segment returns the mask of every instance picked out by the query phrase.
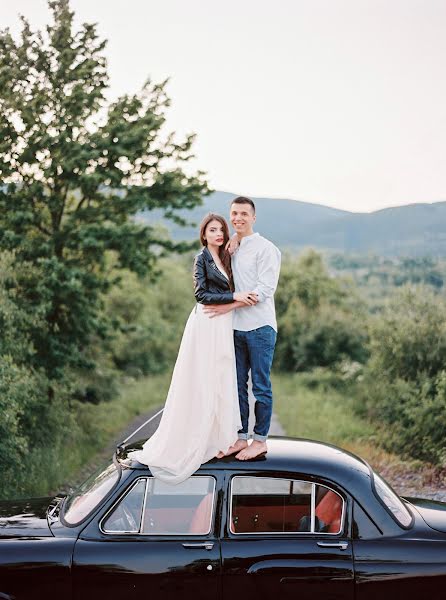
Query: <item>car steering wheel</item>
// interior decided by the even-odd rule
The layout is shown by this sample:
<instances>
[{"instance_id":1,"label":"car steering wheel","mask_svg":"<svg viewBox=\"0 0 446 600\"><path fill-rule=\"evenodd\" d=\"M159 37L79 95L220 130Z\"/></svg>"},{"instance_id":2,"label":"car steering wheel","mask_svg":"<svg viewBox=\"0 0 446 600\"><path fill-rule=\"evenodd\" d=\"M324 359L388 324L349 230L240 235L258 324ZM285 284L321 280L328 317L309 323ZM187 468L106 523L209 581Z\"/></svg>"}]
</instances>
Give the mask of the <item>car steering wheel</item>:
<instances>
[{"instance_id":1,"label":"car steering wheel","mask_svg":"<svg viewBox=\"0 0 446 600\"><path fill-rule=\"evenodd\" d=\"M126 525L128 525L129 532L130 531L138 531L139 529L138 525L135 519L133 514L128 507L127 508L124 504L120 506L122 510L122 515Z\"/></svg>"}]
</instances>

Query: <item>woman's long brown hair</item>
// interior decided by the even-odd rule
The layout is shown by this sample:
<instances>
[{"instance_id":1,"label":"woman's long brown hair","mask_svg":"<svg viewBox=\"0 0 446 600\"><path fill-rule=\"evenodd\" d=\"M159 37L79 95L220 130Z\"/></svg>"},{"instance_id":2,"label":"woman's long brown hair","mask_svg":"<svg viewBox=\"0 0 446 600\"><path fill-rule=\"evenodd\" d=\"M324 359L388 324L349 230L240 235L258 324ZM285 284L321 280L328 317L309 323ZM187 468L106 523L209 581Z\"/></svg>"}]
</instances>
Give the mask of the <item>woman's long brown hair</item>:
<instances>
[{"instance_id":1,"label":"woman's long brown hair","mask_svg":"<svg viewBox=\"0 0 446 600\"><path fill-rule=\"evenodd\" d=\"M202 245L207 247L207 243L205 236L206 229L210 222L214 220L219 222L222 226L224 239L223 243L219 249L219 257L225 269L229 279L230 288L233 292L234 286L231 264L231 257L229 253L226 249L226 245L229 240L229 227L224 217L214 213L209 213L203 219L200 226L200 240Z\"/></svg>"}]
</instances>

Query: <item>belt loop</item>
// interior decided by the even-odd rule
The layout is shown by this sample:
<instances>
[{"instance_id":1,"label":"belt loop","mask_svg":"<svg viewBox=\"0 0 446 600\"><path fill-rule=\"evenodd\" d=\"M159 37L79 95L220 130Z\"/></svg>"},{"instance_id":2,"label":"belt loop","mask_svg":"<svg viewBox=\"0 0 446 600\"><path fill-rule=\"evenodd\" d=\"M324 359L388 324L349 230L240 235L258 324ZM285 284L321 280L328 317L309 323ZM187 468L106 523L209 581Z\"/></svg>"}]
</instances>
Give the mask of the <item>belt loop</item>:
<instances>
[{"instance_id":1,"label":"belt loop","mask_svg":"<svg viewBox=\"0 0 446 600\"><path fill-rule=\"evenodd\" d=\"M196 303L195 308L195 314L197 312L198 304L199 303Z\"/></svg>"}]
</instances>

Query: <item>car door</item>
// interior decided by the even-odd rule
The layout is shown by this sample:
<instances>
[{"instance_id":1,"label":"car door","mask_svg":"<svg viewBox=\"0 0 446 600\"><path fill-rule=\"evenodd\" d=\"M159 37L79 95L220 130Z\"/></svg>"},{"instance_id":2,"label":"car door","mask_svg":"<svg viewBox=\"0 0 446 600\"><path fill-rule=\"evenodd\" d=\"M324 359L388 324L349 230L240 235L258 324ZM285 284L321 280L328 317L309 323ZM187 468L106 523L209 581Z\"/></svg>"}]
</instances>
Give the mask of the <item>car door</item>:
<instances>
[{"instance_id":1,"label":"car door","mask_svg":"<svg viewBox=\"0 0 446 600\"><path fill-rule=\"evenodd\" d=\"M270 477L231 473L229 479L225 517L221 533L222 569L222 595L224 600L237 596L246 600L279 599L308 600L320 597L326 600L354 600L354 578L351 539L346 534L348 529L347 514L347 498L338 491L321 482L298 479L278 474Z\"/></svg>"},{"instance_id":2,"label":"car door","mask_svg":"<svg viewBox=\"0 0 446 600\"><path fill-rule=\"evenodd\" d=\"M193 598L197 600L220 597L220 570L221 566L219 542L214 530L219 486L218 476L204 473L192 477L180 484L170 485L148 476L140 476L135 478L104 513L82 533L75 546L73 562L74 599L87 600L102 597L112 600L149 598L155 600L174 598L178 600Z\"/></svg>"}]
</instances>

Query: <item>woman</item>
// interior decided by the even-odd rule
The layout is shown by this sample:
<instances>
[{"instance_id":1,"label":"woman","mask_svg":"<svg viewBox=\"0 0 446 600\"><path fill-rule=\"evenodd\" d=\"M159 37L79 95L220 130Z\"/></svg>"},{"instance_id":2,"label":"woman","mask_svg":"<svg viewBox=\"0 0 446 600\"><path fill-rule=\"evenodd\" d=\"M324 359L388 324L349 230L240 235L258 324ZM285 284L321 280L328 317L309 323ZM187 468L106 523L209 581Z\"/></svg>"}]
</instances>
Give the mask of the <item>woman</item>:
<instances>
[{"instance_id":1,"label":"woman","mask_svg":"<svg viewBox=\"0 0 446 600\"><path fill-rule=\"evenodd\" d=\"M220 459L237 440L237 433L241 426L237 388L234 344L231 312L216 318L209 317L203 310L204 304L232 303L233 307L254 305L256 297L249 292L235 293L232 276L230 255L225 248L229 239L228 225L223 217L211 213L203 219L200 229L200 238L203 248L194 260L194 289L197 302L188 319L183 335L168 394L160 424L154 435L145 442L141 450L133 452L132 456L142 463L147 464L155 477L170 483L180 483L196 471L201 464L216 456Z\"/></svg>"}]
</instances>

